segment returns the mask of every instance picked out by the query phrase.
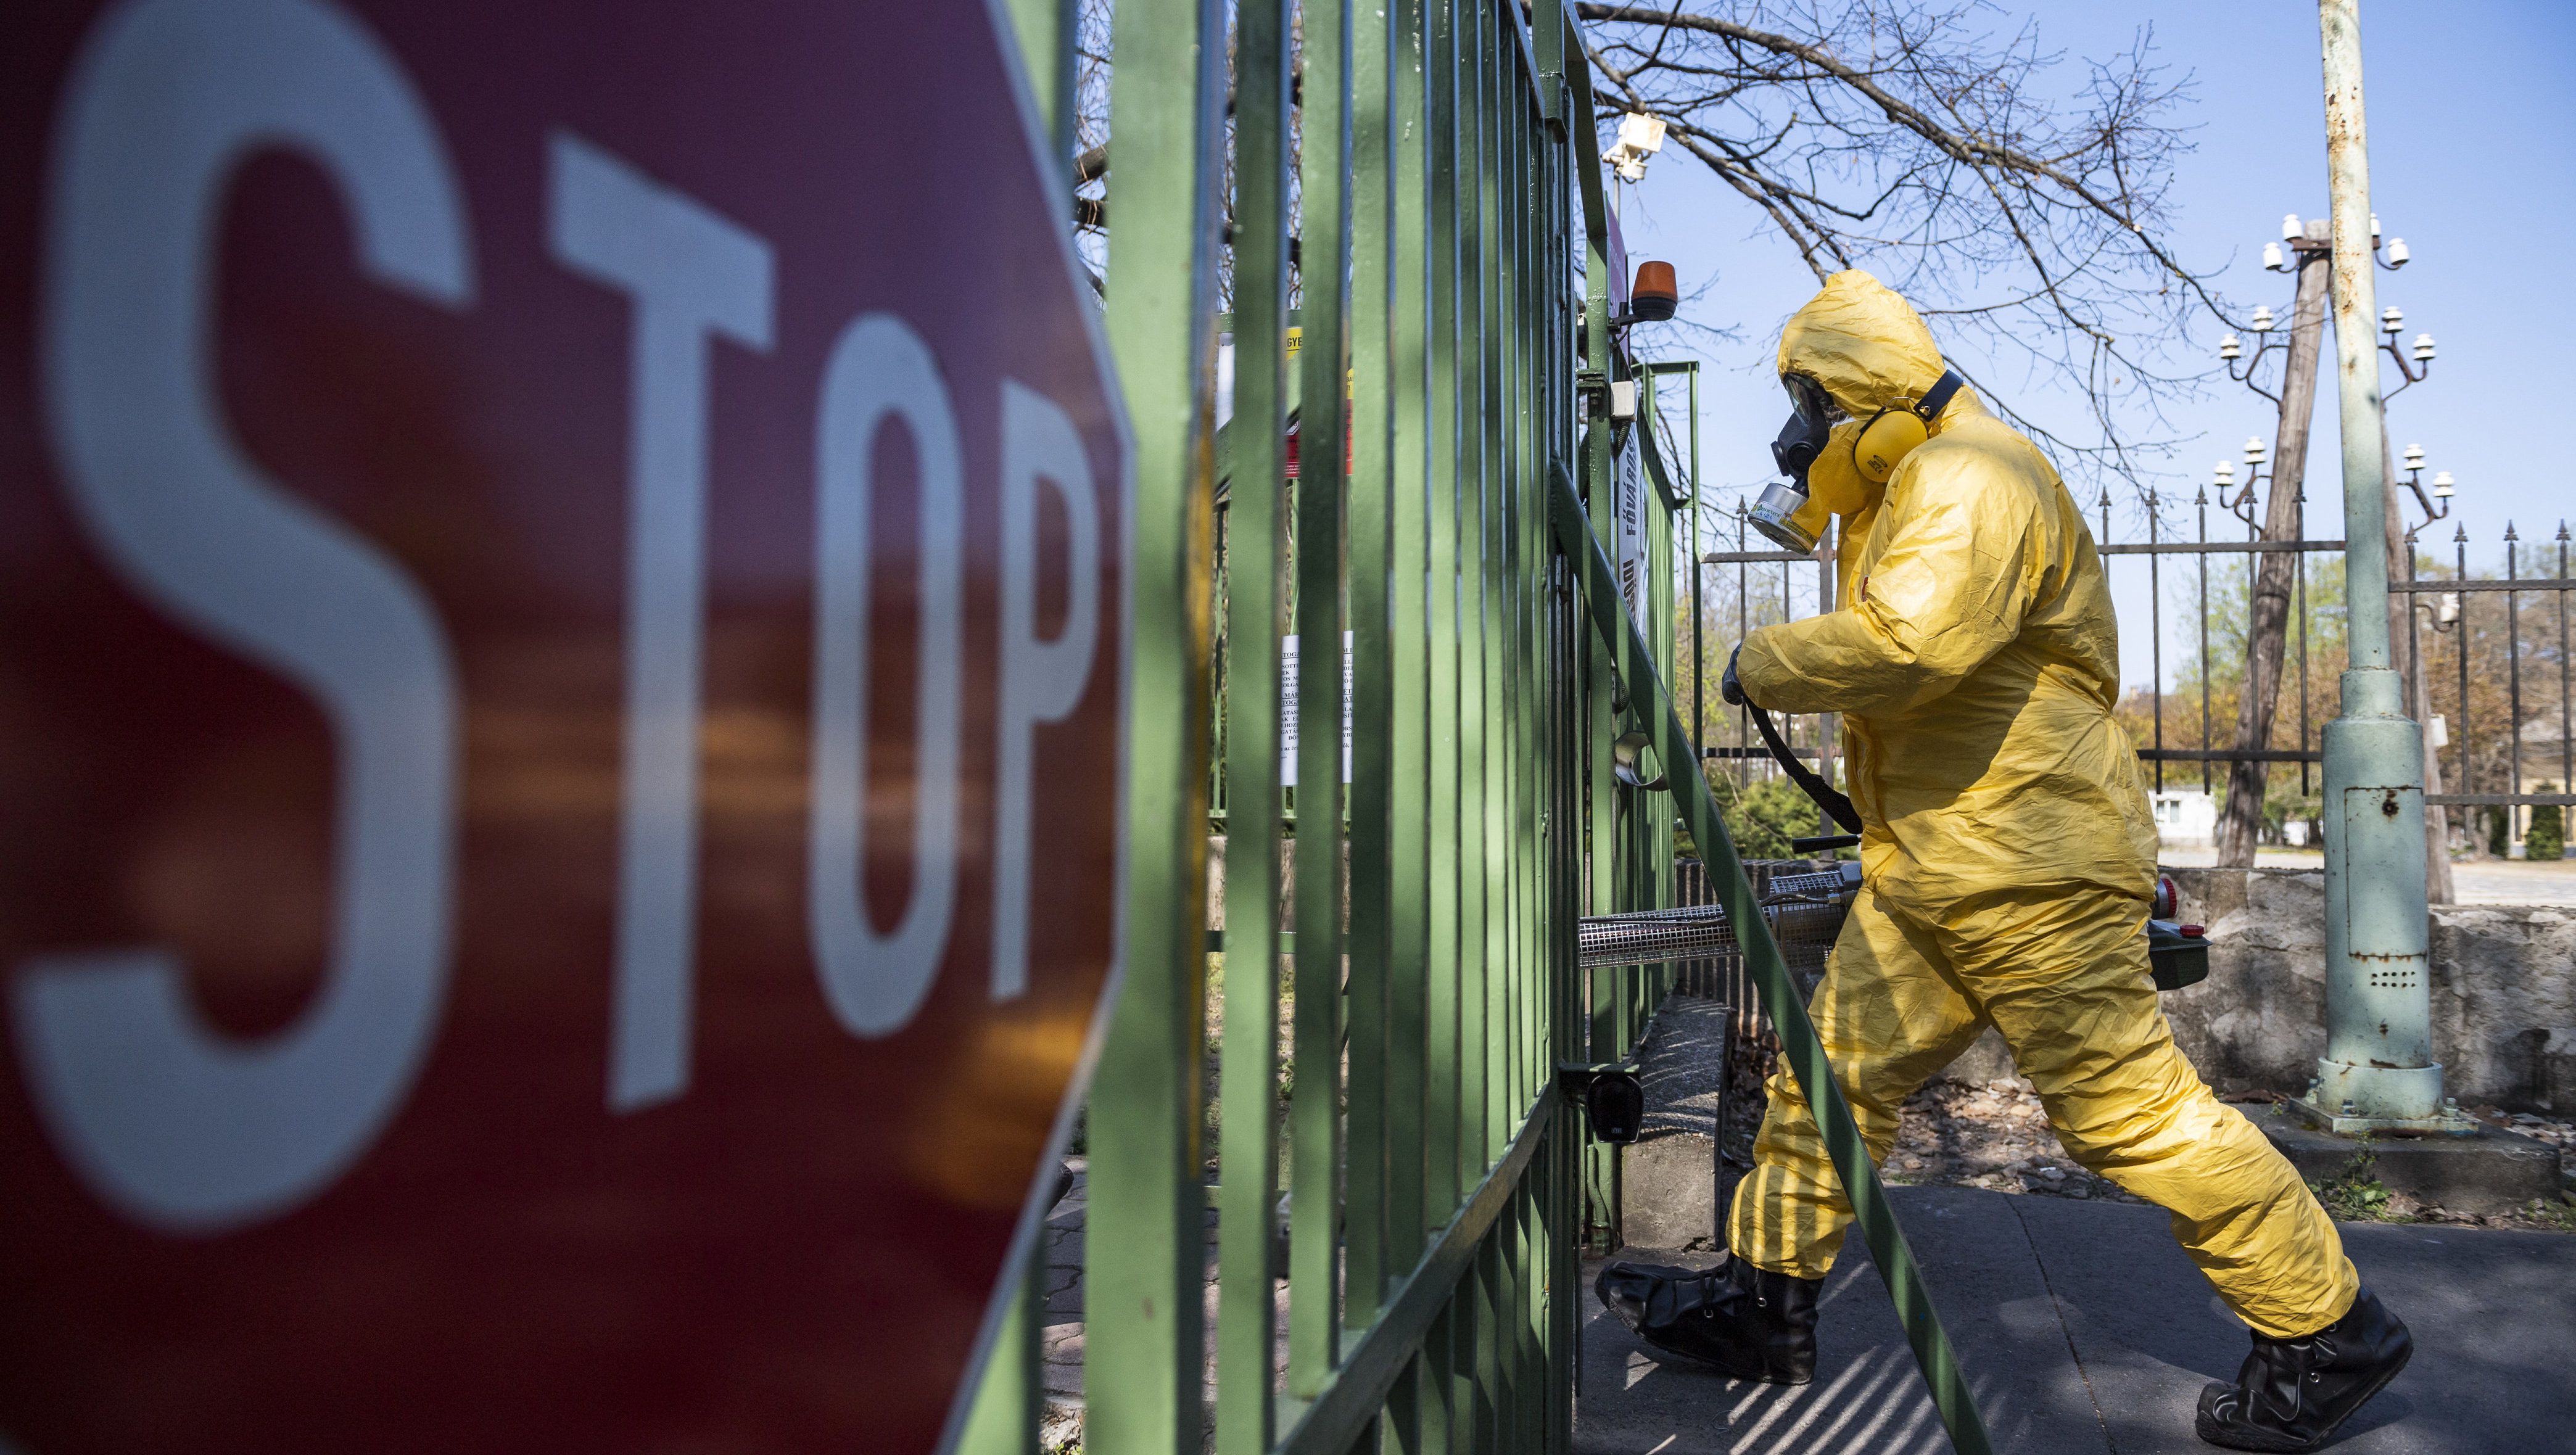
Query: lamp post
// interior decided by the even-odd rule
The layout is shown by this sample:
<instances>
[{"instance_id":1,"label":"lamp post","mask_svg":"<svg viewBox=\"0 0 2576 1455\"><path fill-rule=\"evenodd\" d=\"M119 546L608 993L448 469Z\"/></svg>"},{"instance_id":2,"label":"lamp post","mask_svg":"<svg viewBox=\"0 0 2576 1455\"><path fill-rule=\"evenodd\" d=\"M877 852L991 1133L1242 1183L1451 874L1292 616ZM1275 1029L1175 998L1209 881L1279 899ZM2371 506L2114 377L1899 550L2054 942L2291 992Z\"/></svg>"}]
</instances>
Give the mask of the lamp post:
<instances>
[{"instance_id":1,"label":"lamp post","mask_svg":"<svg viewBox=\"0 0 2576 1455\"><path fill-rule=\"evenodd\" d=\"M2388 605L2389 470L2373 328L2374 297L2367 151L2357 0L2321 0L2320 11L2332 228L2330 237L2343 465L2349 667L2341 681L2341 714L2324 728L2327 1044L2301 1111L2334 1132L2468 1130L2443 1097L2443 1071L2431 1048L2423 733L2406 712L2404 675L2394 668Z\"/></svg>"},{"instance_id":2,"label":"lamp post","mask_svg":"<svg viewBox=\"0 0 2576 1455\"><path fill-rule=\"evenodd\" d=\"M2257 533L2264 540L2292 540L2303 534L2305 461L2331 276L2332 226L2327 219L2285 215L2279 240L2263 245L2265 270L2293 274L2296 283L2286 329L2269 304L2255 307L2244 326L2251 342L2232 331L2222 336L2217 351L2231 378L2275 404L2278 414L2273 493ZM2253 866L2269 766L2245 755L2267 749L2281 682L2291 579L2299 564L2289 553L2266 553L2254 568L2247 690L2240 695L2236 750L2216 836L2216 863L2224 868ZM2378 313L2375 346L2392 361L2402 381L2389 397L2427 378L2438 348L2431 334L2419 333L2409 346L2400 346L2403 312L2392 306ZM2431 902L2448 902L2452 896L2445 813L2434 807L2427 818L2426 891ZM2368 216L2369 256L2375 269L2396 273L2411 262L2411 250L2402 238L2383 239L2379 217ZM2392 573L2411 560L2412 532L2399 527L2393 469L2388 471L2386 544ZM2231 498L2223 487L2220 496L2234 515L2254 527L2253 500L2259 462L2249 451L2246 486ZM2403 667L2418 717L2429 714L2429 695L2420 673L2419 654L2410 650ZM2275 351L2283 353L2278 390L2266 386L2263 363ZM2439 782L2427 780L2427 792L2440 793ZM2407 608L2392 604L2392 619Z\"/></svg>"}]
</instances>

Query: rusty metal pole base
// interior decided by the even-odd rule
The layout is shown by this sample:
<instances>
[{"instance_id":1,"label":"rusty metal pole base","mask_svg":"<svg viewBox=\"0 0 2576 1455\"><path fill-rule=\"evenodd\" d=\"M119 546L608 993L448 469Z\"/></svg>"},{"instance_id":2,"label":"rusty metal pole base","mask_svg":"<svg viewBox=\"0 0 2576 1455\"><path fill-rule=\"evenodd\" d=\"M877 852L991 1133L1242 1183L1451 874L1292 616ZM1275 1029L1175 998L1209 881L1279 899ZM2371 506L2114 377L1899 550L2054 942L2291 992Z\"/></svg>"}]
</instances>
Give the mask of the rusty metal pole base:
<instances>
[{"instance_id":1,"label":"rusty metal pole base","mask_svg":"<svg viewBox=\"0 0 2576 1455\"><path fill-rule=\"evenodd\" d=\"M2475 1136L2481 1125L2461 1112L2454 1099L2444 1098L2439 1114L2428 1117L2361 1116L2355 1102L2345 1100L2329 1105L2317 1082L2312 1082L2305 1097L2285 1099L2280 1105L2289 1114L2313 1129L2347 1137L2370 1135L2415 1136ZM2441 1067L2424 1068L2439 1077Z\"/></svg>"}]
</instances>

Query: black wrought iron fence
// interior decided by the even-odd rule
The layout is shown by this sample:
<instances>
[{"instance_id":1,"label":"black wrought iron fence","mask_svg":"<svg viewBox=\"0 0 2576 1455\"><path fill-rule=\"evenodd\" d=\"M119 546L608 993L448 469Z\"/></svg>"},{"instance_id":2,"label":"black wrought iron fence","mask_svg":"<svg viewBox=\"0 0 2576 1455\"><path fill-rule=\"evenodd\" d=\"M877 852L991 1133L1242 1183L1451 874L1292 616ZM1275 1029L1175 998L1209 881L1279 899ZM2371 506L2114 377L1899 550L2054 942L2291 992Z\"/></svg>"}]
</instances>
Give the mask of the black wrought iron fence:
<instances>
[{"instance_id":1,"label":"black wrought iron fence","mask_svg":"<svg viewBox=\"0 0 2576 1455\"><path fill-rule=\"evenodd\" d=\"M2331 607L2334 630L2332 673L2319 673L2313 652L2316 622L2310 599L2311 556L2324 554L2337 561L2337 579L2328 599L2340 601L2339 561L2345 541L2305 539L2303 501L2290 539L2266 539L2250 517L2250 500L2221 501L2222 516L2246 523L2245 539L2211 539L2209 492L2200 489L2194 499L2195 536L2188 541L2163 538L2160 498L2151 490L2145 502L2146 541L2113 541L2111 499L2107 488L2096 502L2101 527L2096 546L2104 557L2145 556L2154 610L2148 614L2151 672L2142 733L2133 704L2127 714L2159 793L2166 787L2167 763L2199 763L2203 792L2215 792L2214 765L2241 762L2298 765L2301 796L2311 793L2322 752L2316 734L2332 711L2318 712L2321 676L2329 689L2341 667L2340 606ZM2211 561L2242 555L2238 568L2248 581L2240 596L2245 618L2225 625L2238 629L2235 675L2240 676L2256 655L2252 566L2261 556L2286 553L2295 559L2283 640L2278 643L2283 698L2261 743L2238 741L2235 692L2224 691L2225 714L2213 712L2213 695L2226 675L2212 658L2224 630L2211 609ZM2189 734L2168 734L2165 695L2164 558L2187 557L2197 597L2193 645L2198 661L2186 685L2199 699ZM2283 706L2295 717L2295 731L2278 719ZM2295 746L2275 747L2269 741L2285 737Z\"/></svg>"},{"instance_id":2,"label":"black wrought iron fence","mask_svg":"<svg viewBox=\"0 0 2576 1455\"><path fill-rule=\"evenodd\" d=\"M2287 538L2266 538L2250 495L2198 490L2190 503L2190 535L2174 533L2166 502L2151 493L2145 502L2142 539L2117 539L2110 493L2096 498L2097 545L2114 577L2142 569L2156 610L2123 625L2148 637L2149 679L2124 695L2120 708L2158 792L2160 822L2178 826L2193 764L2213 815L2223 801L2232 764L2264 764L2266 841L2315 845L2310 801L2320 792L2321 730L2335 715L2344 656L2343 540L2306 538L2303 503ZM2455 525L2448 563L2417 543L2431 520L2408 532L2408 561L2390 590L2412 606L2400 649L2435 771L2427 804L2448 810L2453 847L2475 854L2525 842L2532 808L2576 806L2576 642L2571 642L2569 530L2562 521L2553 540L2529 543L2508 523L2496 557L2474 564L2466 526ZM1831 556L1755 548L1740 501L1705 541L1693 542L1703 585L1700 672L1713 688L1730 644L1757 627L1834 607ZM1745 713L1705 694L1702 755L1742 793L1781 777ZM2289 555L2288 603L2270 647L2279 685L2269 714L2242 710L2254 662L2266 648L2257 622L2259 562ZM1826 716L1782 723L1792 750L1832 774L1838 724Z\"/></svg>"},{"instance_id":3,"label":"black wrought iron fence","mask_svg":"<svg viewBox=\"0 0 2576 1455\"><path fill-rule=\"evenodd\" d=\"M1812 554L1754 547L1743 500L1736 501L1731 523L1721 519L1709 533L1721 539L1731 524L1734 549L1704 551L1698 512L1690 515L1691 551L1698 564L1701 631L1694 641L1693 683L1702 758L1722 766L1711 770L1712 784L1731 780L1740 798L1757 784L1786 781L1743 709L1726 707L1713 689L1732 645L1755 628L1834 608L1835 579L1829 545ZM1832 715L1780 717L1784 743L1832 779L1839 729ZM1837 831L1818 809L1816 834Z\"/></svg>"},{"instance_id":4,"label":"black wrought iron fence","mask_svg":"<svg viewBox=\"0 0 2576 1455\"><path fill-rule=\"evenodd\" d=\"M2201 790L2220 795L2219 766L2253 762L2298 770L2298 799L2316 795L2322 728L2335 714L2344 656L2343 540L2306 539L2302 519L2288 539L2266 539L2251 516L2250 493L2233 501L2201 491L2193 496L2191 539L2169 539L2155 495L2147 497L2144 541L2114 540L2109 493L2097 500L2098 548L2105 558L2142 557L2155 610L2147 614L2150 681L2125 696L2121 712L2162 795L2171 765L2199 763ZM2410 699L2427 730L2427 754L2435 769L2427 804L2450 810L2452 843L2473 853L2525 840L2533 806L2576 807L2576 748L2567 730L2576 691L2569 627L2569 531L2562 521L2550 546L2534 550L2509 522L2502 535L2502 566L2473 566L2466 526L2454 526L2452 561L2442 563L2416 544L2429 520L2408 531L2405 567L2389 590L2411 606L2401 646ZM2272 554L2291 554L2290 606L2271 647L2279 667L2277 703L2258 731L2240 710L2258 652L2254 563ZM2186 600L2180 643L2168 642L2169 572ZM2244 539L2211 538L2213 503L2222 522L2243 522ZM2274 835L2301 821L2296 813L2266 812ZM2180 648L2174 676L2168 677L2169 646ZM2555 575L2526 574L2535 563L2554 568Z\"/></svg>"},{"instance_id":5,"label":"black wrought iron fence","mask_svg":"<svg viewBox=\"0 0 2576 1455\"><path fill-rule=\"evenodd\" d=\"M2428 803L2472 810L2458 817L2473 826L2501 811L2503 833L2517 846L2525 842L2532 807L2576 807L2576 744L2570 741L2572 683L2568 594L2576 585L2569 572L2570 531L2562 519L2551 544L2527 549L2510 521L2503 534L2504 576L2473 576L2466 526L2454 527L2454 559L2445 570L2411 551L2408 578L2390 588L2412 598L2409 669L2431 687L2431 702L2442 715L2428 724L2428 752L2443 755L2452 791L2428 796ZM2524 577L2526 560L2555 566L2552 576ZM2547 597L2525 615L2524 596ZM2546 690L2553 660L2555 696Z\"/></svg>"}]
</instances>

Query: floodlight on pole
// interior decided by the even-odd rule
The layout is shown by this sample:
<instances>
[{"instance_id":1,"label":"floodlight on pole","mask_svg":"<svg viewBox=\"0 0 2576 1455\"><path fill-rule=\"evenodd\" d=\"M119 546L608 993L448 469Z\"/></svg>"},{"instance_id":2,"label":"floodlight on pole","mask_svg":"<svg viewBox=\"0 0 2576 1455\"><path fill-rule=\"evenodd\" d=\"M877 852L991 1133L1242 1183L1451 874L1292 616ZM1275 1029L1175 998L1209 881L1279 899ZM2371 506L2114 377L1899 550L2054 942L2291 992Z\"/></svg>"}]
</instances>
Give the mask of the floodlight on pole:
<instances>
[{"instance_id":1,"label":"floodlight on pole","mask_svg":"<svg viewBox=\"0 0 2576 1455\"><path fill-rule=\"evenodd\" d=\"M1622 180L1632 183L1640 181L1644 175L1647 162L1660 148L1664 141L1667 125L1664 119L1643 112L1631 112L1622 115L1613 144L1603 152L1601 160L1612 168Z\"/></svg>"}]
</instances>

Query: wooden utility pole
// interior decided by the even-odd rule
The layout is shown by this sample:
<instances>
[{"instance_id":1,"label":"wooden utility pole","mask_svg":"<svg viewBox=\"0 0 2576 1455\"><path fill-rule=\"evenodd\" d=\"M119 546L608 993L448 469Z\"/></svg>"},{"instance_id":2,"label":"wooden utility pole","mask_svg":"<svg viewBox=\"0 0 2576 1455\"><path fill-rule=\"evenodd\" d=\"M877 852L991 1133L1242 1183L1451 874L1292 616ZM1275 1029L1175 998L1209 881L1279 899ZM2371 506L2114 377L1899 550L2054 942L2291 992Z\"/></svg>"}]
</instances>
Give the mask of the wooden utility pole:
<instances>
[{"instance_id":1,"label":"wooden utility pole","mask_svg":"<svg viewBox=\"0 0 2576 1455\"><path fill-rule=\"evenodd\" d=\"M2301 500L2328 292L2329 223L2318 219L2306 222L2303 237L2290 239L2296 282L2273 460L2273 479L2262 532L2264 541L2294 541L2301 531ZM2293 552L2263 552L2255 555L2246 685L2240 696L2235 746L2240 753L2267 750L2281 682L2293 577L2299 558ZM2218 825L2216 862L2220 867L2243 868L2254 864L2270 764L2241 758L2230 764L2227 789Z\"/></svg>"}]
</instances>

